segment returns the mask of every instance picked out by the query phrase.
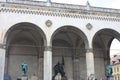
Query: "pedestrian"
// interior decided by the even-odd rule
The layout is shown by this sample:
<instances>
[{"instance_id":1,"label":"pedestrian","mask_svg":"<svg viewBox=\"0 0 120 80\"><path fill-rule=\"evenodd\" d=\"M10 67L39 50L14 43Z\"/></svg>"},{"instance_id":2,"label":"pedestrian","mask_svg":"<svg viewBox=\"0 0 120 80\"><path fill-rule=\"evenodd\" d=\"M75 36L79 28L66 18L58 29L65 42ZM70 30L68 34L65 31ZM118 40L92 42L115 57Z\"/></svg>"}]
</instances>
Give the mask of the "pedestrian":
<instances>
[{"instance_id":1,"label":"pedestrian","mask_svg":"<svg viewBox=\"0 0 120 80\"><path fill-rule=\"evenodd\" d=\"M104 80L110 80L109 77L110 76L106 76Z\"/></svg>"}]
</instances>

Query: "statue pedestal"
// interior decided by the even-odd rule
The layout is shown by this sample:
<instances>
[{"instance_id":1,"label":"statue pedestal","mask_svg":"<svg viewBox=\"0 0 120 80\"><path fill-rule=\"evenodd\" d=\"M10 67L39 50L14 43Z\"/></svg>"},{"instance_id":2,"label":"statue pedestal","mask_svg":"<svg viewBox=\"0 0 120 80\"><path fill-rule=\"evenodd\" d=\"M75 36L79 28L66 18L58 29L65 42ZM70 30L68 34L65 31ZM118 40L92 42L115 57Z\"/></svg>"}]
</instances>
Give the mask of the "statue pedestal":
<instances>
[{"instance_id":1,"label":"statue pedestal","mask_svg":"<svg viewBox=\"0 0 120 80\"><path fill-rule=\"evenodd\" d=\"M21 80L28 80L28 77L27 76L23 76L22 75Z\"/></svg>"},{"instance_id":2,"label":"statue pedestal","mask_svg":"<svg viewBox=\"0 0 120 80\"><path fill-rule=\"evenodd\" d=\"M114 80L114 77L112 76L109 77L110 80Z\"/></svg>"},{"instance_id":3,"label":"statue pedestal","mask_svg":"<svg viewBox=\"0 0 120 80\"><path fill-rule=\"evenodd\" d=\"M32 76L30 80L38 80L38 77L36 76Z\"/></svg>"},{"instance_id":4,"label":"statue pedestal","mask_svg":"<svg viewBox=\"0 0 120 80\"><path fill-rule=\"evenodd\" d=\"M67 80L67 77L65 76L61 78L63 79L61 80Z\"/></svg>"},{"instance_id":5,"label":"statue pedestal","mask_svg":"<svg viewBox=\"0 0 120 80\"><path fill-rule=\"evenodd\" d=\"M4 80L11 80L11 79L10 75L6 74L4 76Z\"/></svg>"},{"instance_id":6,"label":"statue pedestal","mask_svg":"<svg viewBox=\"0 0 120 80\"><path fill-rule=\"evenodd\" d=\"M62 78L60 73L58 73L55 77L55 79L53 80L61 80Z\"/></svg>"}]
</instances>

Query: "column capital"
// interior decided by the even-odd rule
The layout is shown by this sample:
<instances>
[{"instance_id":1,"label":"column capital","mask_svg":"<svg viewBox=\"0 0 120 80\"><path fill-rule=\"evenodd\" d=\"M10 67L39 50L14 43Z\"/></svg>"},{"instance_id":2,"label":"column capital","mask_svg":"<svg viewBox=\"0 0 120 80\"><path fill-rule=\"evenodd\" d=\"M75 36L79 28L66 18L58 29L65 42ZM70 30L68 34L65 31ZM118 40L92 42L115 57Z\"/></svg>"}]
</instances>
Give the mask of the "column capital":
<instances>
[{"instance_id":1,"label":"column capital","mask_svg":"<svg viewBox=\"0 0 120 80\"><path fill-rule=\"evenodd\" d=\"M87 53L92 52L93 52L93 48L89 48L88 50L87 48Z\"/></svg>"},{"instance_id":2,"label":"column capital","mask_svg":"<svg viewBox=\"0 0 120 80\"><path fill-rule=\"evenodd\" d=\"M52 51L52 47L50 46L46 46L44 51Z\"/></svg>"}]
</instances>

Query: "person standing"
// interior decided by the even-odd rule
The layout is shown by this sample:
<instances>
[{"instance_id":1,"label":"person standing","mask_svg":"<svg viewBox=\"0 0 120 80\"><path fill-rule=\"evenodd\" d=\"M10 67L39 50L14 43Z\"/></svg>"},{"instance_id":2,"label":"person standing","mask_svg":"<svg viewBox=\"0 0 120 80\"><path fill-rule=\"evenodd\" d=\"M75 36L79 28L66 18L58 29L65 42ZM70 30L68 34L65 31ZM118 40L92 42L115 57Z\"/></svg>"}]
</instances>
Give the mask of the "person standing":
<instances>
[{"instance_id":1,"label":"person standing","mask_svg":"<svg viewBox=\"0 0 120 80\"><path fill-rule=\"evenodd\" d=\"M110 76L106 76L104 80L110 80L109 77Z\"/></svg>"}]
</instances>

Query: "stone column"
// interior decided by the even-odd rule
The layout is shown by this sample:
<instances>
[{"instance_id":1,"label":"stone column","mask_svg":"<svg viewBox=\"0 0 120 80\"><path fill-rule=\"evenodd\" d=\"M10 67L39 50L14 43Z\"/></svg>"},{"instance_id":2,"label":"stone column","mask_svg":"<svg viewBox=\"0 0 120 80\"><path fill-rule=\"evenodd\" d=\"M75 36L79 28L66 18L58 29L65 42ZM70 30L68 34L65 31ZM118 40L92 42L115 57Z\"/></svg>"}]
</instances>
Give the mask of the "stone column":
<instances>
[{"instance_id":1,"label":"stone column","mask_svg":"<svg viewBox=\"0 0 120 80\"><path fill-rule=\"evenodd\" d=\"M5 49L1 48L0 49L0 80L4 80L4 73L5 61Z\"/></svg>"},{"instance_id":2,"label":"stone column","mask_svg":"<svg viewBox=\"0 0 120 80\"><path fill-rule=\"evenodd\" d=\"M45 46L44 57L44 80L52 80L52 48L48 46L46 48Z\"/></svg>"},{"instance_id":3,"label":"stone column","mask_svg":"<svg viewBox=\"0 0 120 80\"><path fill-rule=\"evenodd\" d=\"M43 80L43 77L44 73L43 75L44 69L44 65L43 67L44 63L43 61L45 60L43 60L44 58L39 57L38 62L38 78L41 80Z\"/></svg>"},{"instance_id":4,"label":"stone column","mask_svg":"<svg viewBox=\"0 0 120 80\"><path fill-rule=\"evenodd\" d=\"M73 75L74 79L75 80L79 80L80 79L80 75L79 66L79 59L77 58L75 58L73 64L74 62L73 68L74 66L74 77Z\"/></svg>"},{"instance_id":5,"label":"stone column","mask_svg":"<svg viewBox=\"0 0 120 80\"><path fill-rule=\"evenodd\" d=\"M93 51L94 50L90 49L88 50L87 51L86 56L86 60L87 72L87 77L92 76L90 75L95 75L94 66L94 58Z\"/></svg>"}]
</instances>

